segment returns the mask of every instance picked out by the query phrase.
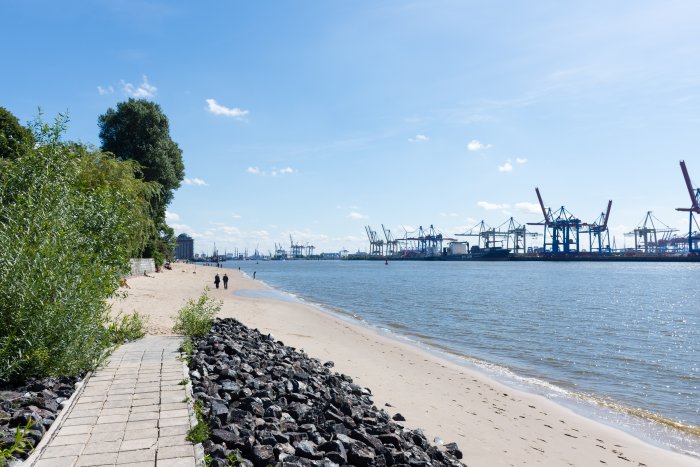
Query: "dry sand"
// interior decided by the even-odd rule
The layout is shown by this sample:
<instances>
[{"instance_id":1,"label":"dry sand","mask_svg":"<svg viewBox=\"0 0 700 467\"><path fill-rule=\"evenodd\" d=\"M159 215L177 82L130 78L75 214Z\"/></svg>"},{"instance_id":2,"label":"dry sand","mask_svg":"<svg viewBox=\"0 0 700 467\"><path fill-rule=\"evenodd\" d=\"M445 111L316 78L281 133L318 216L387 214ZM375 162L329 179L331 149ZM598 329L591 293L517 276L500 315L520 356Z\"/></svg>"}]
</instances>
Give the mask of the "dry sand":
<instances>
[{"instance_id":1,"label":"dry sand","mask_svg":"<svg viewBox=\"0 0 700 467\"><path fill-rule=\"evenodd\" d=\"M210 296L223 300L220 317L234 317L249 327L257 329L324 361L333 360L336 370L351 376L357 383L372 389L377 407L383 407L392 415L398 412L406 417L405 426L424 429L428 439L438 436L446 442L456 441L464 453L463 461L471 467L522 465L573 466L700 466L700 460L648 444L626 433L581 416L545 398L505 386L476 371L458 365L415 347L390 339L362 326L347 322L300 303L236 296L234 292L240 289L266 289L264 284L242 276L237 270L179 264L171 271L128 279L127 298L113 302L113 313L138 311L149 317L148 332L152 334L171 334L174 315L187 299L198 297L207 285L211 287ZM216 272L229 274L229 290L214 289L213 278Z\"/></svg>"}]
</instances>

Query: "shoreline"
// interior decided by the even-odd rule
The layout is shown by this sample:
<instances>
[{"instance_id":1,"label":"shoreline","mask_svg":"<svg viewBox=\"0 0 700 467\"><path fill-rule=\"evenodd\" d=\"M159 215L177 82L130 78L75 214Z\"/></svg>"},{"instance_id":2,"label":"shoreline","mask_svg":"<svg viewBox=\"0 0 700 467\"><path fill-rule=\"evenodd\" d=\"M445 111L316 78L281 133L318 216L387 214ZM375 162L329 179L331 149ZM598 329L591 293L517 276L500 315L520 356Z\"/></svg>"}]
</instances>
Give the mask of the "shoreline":
<instances>
[{"instance_id":1,"label":"shoreline","mask_svg":"<svg viewBox=\"0 0 700 467\"><path fill-rule=\"evenodd\" d=\"M320 310L311 304L235 295L235 290L271 290L264 284L246 277L235 270L175 263L173 270L155 276L129 279L130 288L126 301L114 301L114 312L136 310L150 317L148 333L171 334L172 318L187 298L196 298L206 285L213 285L212 278L216 272L230 274L229 290L211 289L210 296L225 301L219 317L235 317L248 326L273 335L287 345L302 348L312 357L335 362L337 371L352 376L358 384L369 387L374 393L377 406L392 405L387 410L405 415L407 426L424 429L429 440L438 436L446 442L457 441L464 453L468 465L591 465L603 462L607 465L700 465L700 459L661 448L643 441L623 431L585 417L545 397L505 385L484 372L456 363L417 346L383 335L372 327L344 320L327 311Z\"/></svg>"}]
</instances>

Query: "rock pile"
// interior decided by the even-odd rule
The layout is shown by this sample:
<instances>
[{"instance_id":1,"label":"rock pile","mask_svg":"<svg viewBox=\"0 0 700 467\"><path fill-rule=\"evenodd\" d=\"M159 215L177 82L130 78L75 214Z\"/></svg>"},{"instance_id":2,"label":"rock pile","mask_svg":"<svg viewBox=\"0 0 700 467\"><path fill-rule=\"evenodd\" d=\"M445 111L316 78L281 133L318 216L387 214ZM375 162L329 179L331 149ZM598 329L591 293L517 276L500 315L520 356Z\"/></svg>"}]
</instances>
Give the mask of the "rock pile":
<instances>
[{"instance_id":1,"label":"rock pile","mask_svg":"<svg viewBox=\"0 0 700 467\"><path fill-rule=\"evenodd\" d=\"M410 430L395 422L404 418L397 414L391 419L388 413L373 406L371 391L354 383L350 377L332 372L333 362L323 363L231 319L216 320L210 334L196 341L189 367L195 399L201 402L202 414L211 427L211 439L204 442L205 452L211 456L213 466L225 466L235 455L244 465L260 467L272 464L279 466L330 466L334 465L375 466L460 466L461 453L454 442L441 448L431 445L420 430Z\"/></svg>"},{"instance_id":2,"label":"rock pile","mask_svg":"<svg viewBox=\"0 0 700 467\"><path fill-rule=\"evenodd\" d=\"M70 398L75 389L75 384L80 378L65 378L48 378L32 380L21 386L0 388L0 449L8 449L15 441L15 435L17 428L23 429L29 424L29 428L25 434L33 446L37 445L45 433L55 420L62 407L62 403ZM25 459L29 453L16 453L16 458Z\"/></svg>"}]
</instances>

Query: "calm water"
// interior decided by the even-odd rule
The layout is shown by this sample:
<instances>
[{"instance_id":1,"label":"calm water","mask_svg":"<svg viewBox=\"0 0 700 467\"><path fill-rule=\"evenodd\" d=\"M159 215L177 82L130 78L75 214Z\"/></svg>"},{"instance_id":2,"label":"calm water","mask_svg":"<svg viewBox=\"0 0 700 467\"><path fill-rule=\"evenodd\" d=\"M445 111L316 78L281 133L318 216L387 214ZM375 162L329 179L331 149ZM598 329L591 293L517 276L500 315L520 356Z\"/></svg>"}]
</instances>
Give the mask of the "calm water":
<instances>
[{"instance_id":1,"label":"calm water","mask_svg":"<svg viewBox=\"0 0 700 467\"><path fill-rule=\"evenodd\" d=\"M241 269L272 286L339 313L358 318L375 327L384 328L413 341L476 361L479 365L519 386L548 395L584 412L591 407L591 414L658 443L700 455L700 310L697 287L700 265L688 264L505 263L467 262L392 262L386 267L382 261L253 261L227 263L228 267ZM675 421L690 428L683 435L669 428Z\"/></svg>"}]
</instances>

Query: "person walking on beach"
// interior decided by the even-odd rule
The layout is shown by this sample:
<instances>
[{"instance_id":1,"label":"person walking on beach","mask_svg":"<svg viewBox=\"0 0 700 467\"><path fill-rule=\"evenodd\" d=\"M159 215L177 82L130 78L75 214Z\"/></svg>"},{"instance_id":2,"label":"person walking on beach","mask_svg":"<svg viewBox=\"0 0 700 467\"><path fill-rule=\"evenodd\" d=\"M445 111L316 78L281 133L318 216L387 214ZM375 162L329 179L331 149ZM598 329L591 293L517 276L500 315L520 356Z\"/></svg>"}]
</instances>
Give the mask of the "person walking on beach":
<instances>
[{"instance_id":1,"label":"person walking on beach","mask_svg":"<svg viewBox=\"0 0 700 467\"><path fill-rule=\"evenodd\" d=\"M215 286L218 290L220 282L220 278L218 274L218 272L215 276L214 280Z\"/></svg>"},{"instance_id":2,"label":"person walking on beach","mask_svg":"<svg viewBox=\"0 0 700 467\"><path fill-rule=\"evenodd\" d=\"M223 281L224 289L227 289L228 281L228 277L226 273L224 273L223 277Z\"/></svg>"}]
</instances>

